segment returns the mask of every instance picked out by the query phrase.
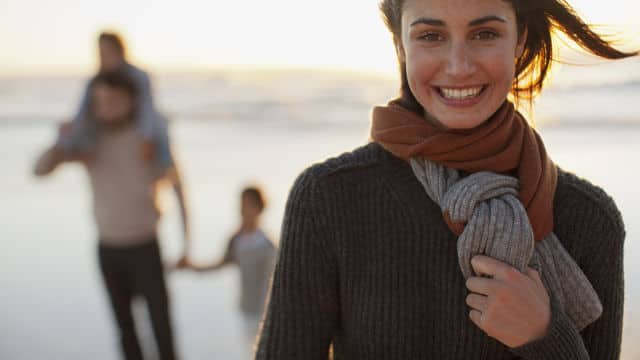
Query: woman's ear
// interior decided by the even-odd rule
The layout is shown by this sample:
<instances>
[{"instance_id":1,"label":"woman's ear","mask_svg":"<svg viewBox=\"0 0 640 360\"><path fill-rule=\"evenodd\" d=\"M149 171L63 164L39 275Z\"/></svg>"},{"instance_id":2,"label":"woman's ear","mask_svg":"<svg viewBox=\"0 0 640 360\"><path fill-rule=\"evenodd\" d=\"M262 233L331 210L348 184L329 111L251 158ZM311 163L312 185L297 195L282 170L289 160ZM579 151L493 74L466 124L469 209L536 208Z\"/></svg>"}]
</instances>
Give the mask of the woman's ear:
<instances>
[{"instance_id":1,"label":"woman's ear","mask_svg":"<svg viewBox=\"0 0 640 360\"><path fill-rule=\"evenodd\" d=\"M402 44L402 40L396 38L394 42L398 59L400 63L404 63L406 62L406 58L404 48Z\"/></svg>"},{"instance_id":2,"label":"woman's ear","mask_svg":"<svg viewBox=\"0 0 640 360\"><path fill-rule=\"evenodd\" d=\"M522 55L524 51L526 42L527 42L528 32L528 28L525 26L521 33L519 35L517 43L516 48L515 58L520 58Z\"/></svg>"}]
</instances>

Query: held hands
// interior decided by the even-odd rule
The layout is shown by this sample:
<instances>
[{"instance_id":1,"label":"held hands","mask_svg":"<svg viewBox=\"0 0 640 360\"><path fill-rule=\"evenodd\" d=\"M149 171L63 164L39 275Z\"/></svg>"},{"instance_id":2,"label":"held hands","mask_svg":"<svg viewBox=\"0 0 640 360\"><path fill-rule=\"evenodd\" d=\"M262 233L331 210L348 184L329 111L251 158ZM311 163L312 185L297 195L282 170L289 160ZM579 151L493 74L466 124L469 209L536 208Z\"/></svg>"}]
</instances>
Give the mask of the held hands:
<instances>
[{"instance_id":1,"label":"held hands","mask_svg":"<svg viewBox=\"0 0 640 360\"><path fill-rule=\"evenodd\" d=\"M208 269L207 268L198 264L193 262L188 256L185 255L180 258L177 262L170 266L170 270L174 271L183 270L187 270L199 272L205 271Z\"/></svg>"},{"instance_id":2,"label":"held hands","mask_svg":"<svg viewBox=\"0 0 640 360\"><path fill-rule=\"evenodd\" d=\"M471 307L470 317L474 324L491 337L511 348L518 347L544 337L550 323L551 315L549 296L542 282L538 272L530 268L524 273L505 263L486 256L479 255L472 258L471 265L477 274L486 275L491 277L472 277L467 280L466 285L470 292L466 299L466 303Z\"/></svg>"},{"instance_id":3,"label":"held hands","mask_svg":"<svg viewBox=\"0 0 640 360\"><path fill-rule=\"evenodd\" d=\"M173 270L182 270L190 268L192 264L188 256L187 255L183 255L172 267Z\"/></svg>"},{"instance_id":4,"label":"held hands","mask_svg":"<svg viewBox=\"0 0 640 360\"><path fill-rule=\"evenodd\" d=\"M181 256L174 264L170 266L171 270L180 270L191 269L195 270L195 266L190 256L192 244L190 233L190 229L186 220L183 224L184 248ZM183 214L183 222L185 218Z\"/></svg>"}]
</instances>

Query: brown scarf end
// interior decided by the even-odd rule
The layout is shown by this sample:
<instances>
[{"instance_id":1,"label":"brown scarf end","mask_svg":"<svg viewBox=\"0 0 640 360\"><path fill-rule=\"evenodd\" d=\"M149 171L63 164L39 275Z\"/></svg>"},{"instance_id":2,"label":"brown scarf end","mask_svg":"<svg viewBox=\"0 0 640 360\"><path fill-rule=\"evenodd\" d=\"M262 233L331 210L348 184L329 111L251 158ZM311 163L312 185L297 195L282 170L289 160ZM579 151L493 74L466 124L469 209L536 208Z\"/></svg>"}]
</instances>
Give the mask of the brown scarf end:
<instances>
[{"instance_id":1,"label":"brown scarf end","mask_svg":"<svg viewBox=\"0 0 640 360\"><path fill-rule=\"evenodd\" d=\"M451 218L448 210L444 210L443 215L444 219L449 228L455 235L460 236L463 232L466 225L466 222L457 222L452 220Z\"/></svg>"}]
</instances>

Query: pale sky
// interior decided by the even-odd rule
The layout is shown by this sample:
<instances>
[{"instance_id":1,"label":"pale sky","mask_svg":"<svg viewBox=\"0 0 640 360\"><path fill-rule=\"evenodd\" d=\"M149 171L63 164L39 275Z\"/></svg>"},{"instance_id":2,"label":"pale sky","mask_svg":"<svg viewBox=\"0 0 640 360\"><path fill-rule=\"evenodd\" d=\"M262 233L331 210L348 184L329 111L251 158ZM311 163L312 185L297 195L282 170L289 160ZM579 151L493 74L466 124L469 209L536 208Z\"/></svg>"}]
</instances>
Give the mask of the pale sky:
<instances>
[{"instance_id":1,"label":"pale sky","mask_svg":"<svg viewBox=\"0 0 640 360\"><path fill-rule=\"evenodd\" d=\"M64 72L90 72L95 66L95 42L97 33L105 28L118 30L127 38L132 59L155 70L168 69L192 70L227 67L281 67L334 68L391 74L396 72L396 62L390 37L381 20L377 8L378 0L179 0L112 0L106 1L84 0L0 0L0 74ZM569 0L587 22L610 25L640 47L640 27L637 20L640 8L636 0Z\"/></svg>"}]
</instances>

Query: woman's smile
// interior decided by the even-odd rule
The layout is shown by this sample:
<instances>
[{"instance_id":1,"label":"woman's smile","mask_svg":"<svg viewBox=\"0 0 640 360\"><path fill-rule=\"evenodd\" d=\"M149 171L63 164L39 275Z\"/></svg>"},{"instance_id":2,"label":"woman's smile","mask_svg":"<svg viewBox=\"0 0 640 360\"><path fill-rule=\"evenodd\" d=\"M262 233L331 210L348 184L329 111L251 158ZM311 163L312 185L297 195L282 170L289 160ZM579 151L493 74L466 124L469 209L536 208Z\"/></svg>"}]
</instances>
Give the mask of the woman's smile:
<instances>
[{"instance_id":1,"label":"woman's smile","mask_svg":"<svg viewBox=\"0 0 640 360\"><path fill-rule=\"evenodd\" d=\"M526 31L519 32L515 14L511 5L507 2L494 0L482 0L470 2L461 0L424 0L406 2L403 9L401 46L397 49L406 66L406 75L411 91L422 108L447 129L468 129L476 127L491 117L504 102L513 86L516 61L523 51Z\"/></svg>"},{"instance_id":2,"label":"woman's smile","mask_svg":"<svg viewBox=\"0 0 640 360\"><path fill-rule=\"evenodd\" d=\"M445 105L455 107L470 107L475 105L482 101L483 96L486 92L488 85L477 85L475 86L433 86L432 89L440 98L440 99Z\"/></svg>"}]
</instances>

